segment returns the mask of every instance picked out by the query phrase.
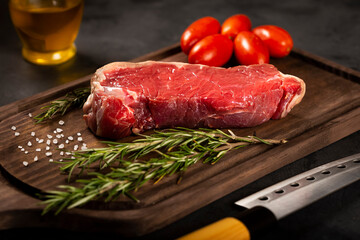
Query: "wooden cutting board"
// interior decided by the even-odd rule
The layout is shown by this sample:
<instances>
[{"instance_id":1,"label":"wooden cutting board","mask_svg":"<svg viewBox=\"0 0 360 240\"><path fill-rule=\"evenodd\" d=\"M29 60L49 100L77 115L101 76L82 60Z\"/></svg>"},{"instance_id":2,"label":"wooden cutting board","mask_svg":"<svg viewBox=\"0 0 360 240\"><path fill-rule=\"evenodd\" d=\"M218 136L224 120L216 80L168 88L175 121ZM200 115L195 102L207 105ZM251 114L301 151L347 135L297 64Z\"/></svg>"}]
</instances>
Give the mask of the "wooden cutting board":
<instances>
[{"instance_id":1,"label":"wooden cutting board","mask_svg":"<svg viewBox=\"0 0 360 240\"><path fill-rule=\"evenodd\" d=\"M56 217L52 214L41 216L42 206L36 196L41 190L55 190L57 185L66 183L66 175L60 174L59 165L48 160L56 161L62 158L53 143L49 151L45 151L47 134L55 135L54 130L59 127L63 129L65 137L72 135L75 139L65 146L70 150L76 145L80 146L85 142L89 148L100 146L99 140L88 130L82 118L82 109L74 110L66 115L44 124L35 125L33 119L28 114L36 115L42 106L57 98L62 97L70 90L83 86L89 86L90 75L83 78L0 108L0 155L0 170L0 229L19 227L37 227L42 226L91 231L99 231L116 232L127 236L142 235L169 224L265 175L330 144L360 129L360 73L295 48L289 57L278 59L271 59L271 63L284 73L296 75L306 81L307 91L302 102L292 110L286 118L279 120L272 120L255 128L235 129L235 134L243 136L255 133L260 137L267 138L288 139L288 143L278 146L270 146L258 145L232 151L215 165L197 164L188 169L180 184L176 184L176 176L166 178L156 184L149 183L134 194L141 202L136 203L124 197L110 203L93 202L82 208L65 211ZM154 60L187 62L187 59L177 44L133 60L134 61ZM36 144L35 137L45 140L43 144ZM15 136L11 126L16 126L19 136ZM45 156L45 152L53 152L52 156ZM61 127L58 120L62 120L66 123ZM83 140L77 140L79 132ZM28 162L28 166L24 166L23 161ZM31 132L35 132L36 136L31 136ZM33 161L36 155L39 161ZM27 145L30 140L33 146ZM40 147L40 152L35 150Z\"/></svg>"}]
</instances>

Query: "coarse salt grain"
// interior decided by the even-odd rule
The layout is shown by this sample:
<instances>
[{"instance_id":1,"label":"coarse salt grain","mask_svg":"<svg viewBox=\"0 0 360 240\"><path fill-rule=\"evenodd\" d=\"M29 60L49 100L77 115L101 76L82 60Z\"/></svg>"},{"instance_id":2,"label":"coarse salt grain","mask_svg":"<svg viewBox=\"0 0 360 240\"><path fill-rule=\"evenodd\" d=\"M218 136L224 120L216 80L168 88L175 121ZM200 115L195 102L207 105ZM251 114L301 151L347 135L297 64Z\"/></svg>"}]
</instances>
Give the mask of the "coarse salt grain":
<instances>
[{"instance_id":1,"label":"coarse salt grain","mask_svg":"<svg viewBox=\"0 0 360 240\"><path fill-rule=\"evenodd\" d=\"M35 136L35 132L31 132L31 136Z\"/></svg>"},{"instance_id":2,"label":"coarse salt grain","mask_svg":"<svg viewBox=\"0 0 360 240\"><path fill-rule=\"evenodd\" d=\"M15 132L14 134L15 136L19 136L21 134L19 132Z\"/></svg>"},{"instance_id":3,"label":"coarse salt grain","mask_svg":"<svg viewBox=\"0 0 360 240\"><path fill-rule=\"evenodd\" d=\"M62 138L63 136L64 138L64 134L60 134Z\"/></svg>"},{"instance_id":4,"label":"coarse salt grain","mask_svg":"<svg viewBox=\"0 0 360 240\"><path fill-rule=\"evenodd\" d=\"M39 139L38 143L43 143L44 141L44 139Z\"/></svg>"},{"instance_id":5,"label":"coarse salt grain","mask_svg":"<svg viewBox=\"0 0 360 240\"><path fill-rule=\"evenodd\" d=\"M58 144L58 140L56 139L54 139L53 142L54 144Z\"/></svg>"},{"instance_id":6,"label":"coarse salt grain","mask_svg":"<svg viewBox=\"0 0 360 240\"><path fill-rule=\"evenodd\" d=\"M69 140L66 140L65 143L68 144L69 142Z\"/></svg>"},{"instance_id":7,"label":"coarse salt grain","mask_svg":"<svg viewBox=\"0 0 360 240\"><path fill-rule=\"evenodd\" d=\"M69 135L68 140L72 141L74 139L71 135L70 137Z\"/></svg>"},{"instance_id":8,"label":"coarse salt grain","mask_svg":"<svg viewBox=\"0 0 360 240\"><path fill-rule=\"evenodd\" d=\"M64 154L63 150L62 152L61 150L60 155L63 156Z\"/></svg>"},{"instance_id":9,"label":"coarse salt grain","mask_svg":"<svg viewBox=\"0 0 360 240\"><path fill-rule=\"evenodd\" d=\"M19 149L23 148L20 144L18 147L19 148L21 148Z\"/></svg>"},{"instance_id":10,"label":"coarse salt grain","mask_svg":"<svg viewBox=\"0 0 360 240\"><path fill-rule=\"evenodd\" d=\"M51 143L52 142L48 139L46 142L47 145L50 145Z\"/></svg>"},{"instance_id":11,"label":"coarse salt grain","mask_svg":"<svg viewBox=\"0 0 360 240\"><path fill-rule=\"evenodd\" d=\"M64 159L59 159L60 162L64 161L62 160Z\"/></svg>"},{"instance_id":12,"label":"coarse salt grain","mask_svg":"<svg viewBox=\"0 0 360 240\"><path fill-rule=\"evenodd\" d=\"M52 139L53 136L49 134L47 136L48 139Z\"/></svg>"},{"instance_id":13,"label":"coarse salt grain","mask_svg":"<svg viewBox=\"0 0 360 240\"><path fill-rule=\"evenodd\" d=\"M82 150L86 150L88 148L86 146L82 146L81 149Z\"/></svg>"},{"instance_id":14,"label":"coarse salt grain","mask_svg":"<svg viewBox=\"0 0 360 240\"><path fill-rule=\"evenodd\" d=\"M82 144L83 146L87 146L87 144L85 143Z\"/></svg>"},{"instance_id":15,"label":"coarse salt grain","mask_svg":"<svg viewBox=\"0 0 360 240\"><path fill-rule=\"evenodd\" d=\"M25 149L23 148L21 148L21 151L25 151Z\"/></svg>"},{"instance_id":16,"label":"coarse salt grain","mask_svg":"<svg viewBox=\"0 0 360 240\"><path fill-rule=\"evenodd\" d=\"M32 115L30 112L28 115L31 119Z\"/></svg>"},{"instance_id":17,"label":"coarse salt grain","mask_svg":"<svg viewBox=\"0 0 360 240\"><path fill-rule=\"evenodd\" d=\"M28 151L23 152L26 154L28 154Z\"/></svg>"},{"instance_id":18,"label":"coarse salt grain","mask_svg":"<svg viewBox=\"0 0 360 240\"><path fill-rule=\"evenodd\" d=\"M65 124L66 123L62 120L60 120L59 122L59 126L60 124L61 126Z\"/></svg>"},{"instance_id":19,"label":"coarse salt grain","mask_svg":"<svg viewBox=\"0 0 360 240\"><path fill-rule=\"evenodd\" d=\"M39 152L41 151L41 148L36 148L36 151Z\"/></svg>"},{"instance_id":20,"label":"coarse salt grain","mask_svg":"<svg viewBox=\"0 0 360 240\"><path fill-rule=\"evenodd\" d=\"M55 129L53 132L55 135L57 133Z\"/></svg>"},{"instance_id":21,"label":"coarse salt grain","mask_svg":"<svg viewBox=\"0 0 360 240\"><path fill-rule=\"evenodd\" d=\"M81 136L81 133L79 132L76 134L79 136Z\"/></svg>"},{"instance_id":22,"label":"coarse salt grain","mask_svg":"<svg viewBox=\"0 0 360 240\"><path fill-rule=\"evenodd\" d=\"M45 155L48 156L52 156L52 152L46 152Z\"/></svg>"},{"instance_id":23,"label":"coarse salt grain","mask_svg":"<svg viewBox=\"0 0 360 240\"><path fill-rule=\"evenodd\" d=\"M60 144L59 147L59 149L63 149L64 148L64 144Z\"/></svg>"},{"instance_id":24,"label":"coarse salt grain","mask_svg":"<svg viewBox=\"0 0 360 240\"><path fill-rule=\"evenodd\" d=\"M65 152L66 155L71 155L73 153L69 152Z\"/></svg>"},{"instance_id":25,"label":"coarse salt grain","mask_svg":"<svg viewBox=\"0 0 360 240\"><path fill-rule=\"evenodd\" d=\"M61 134L57 134L56 137L56 138L60 139L62 137Z\"/></svg>"},{"instance_id":26,"label":"coarse salt grain","mask_svg":"<svg viewBox=\"0 0 360 240\"><path fill-rule=\"evenodd\" d=\"M46 151L50 150L50 147L48 146L46 146Z\"/></svg>"},{"instance_id":27,"label":"coarse salt grain","mask_svg":"<svg viewBox=\"0 0 360 240\"><path fill-rule=\"evenodd\" d=\"M11 129L14 131L17 129L16 126L12 126Z\"/></svg>"},{"instance_id":28,"label":"coarse salt grain","mask_svg":"<svg viewBox=\"0 0 360 240\"><path fill-rule=\"evenodd\" d=\"M38 156L35 156L34 159L35 162L38 161Z\"/></svg>"},{"instance_id":29,"label":"coarse salt grain","mask_svg":"<svg viewBox=\"0 0 360 240\"><path fill-rule=\"evenodd\" d=\"M40 139L38 138L36 138L36 140L38 143Z\"/></svg>"},{"instance_id":30,"label":"coarse salt grain","mask_svg":"<svg viewBox=\"0 0 360 240\"><path fill-rule=\"evenodd\" d=\"M53 159L49 159L49 162L53 162Z\"/></svg>"},{"instance_id":31,"label":"coarse salt grain","mask_svg":"<svg viewBox=\"0 0 360 240\"><path fill-rule=\"evenodd\" d=\"M59 133L63 132L64 131L60 128L58 128L55 130Z\"/></svg>"},{"instance_id":32,"label":"coarse salt grain","mask_svg":"<svg viewBox=\"0 0 360 240\"><path fill-rule=\"evenodd\" d=\"M30 142L29 140L27 144L30 148L32 145L31 140Z\"/></svg>"},{"instance_id":33,"label":"coarse salt grain","mask_svg":"<svg viewBox=\"0 0 360 240\"><path fill-rule=\"evenodd\" d=\"M74 145L74 151L77 151L79 147L78 145Z\"/></svg>"},{"instance_id":34,"label":"coarse salt grain","mask_svg":"<svg viewBox=\"0 0 360 240\"><path fill-rule=\"evenodd\" d=\"M83 139L82 137L78 137L77 139L80 143L81 141L82 143Z\"/></svg>"},{"instance_id":35,"label":"coarse salt grain","mask_svg":"<svg viewBox=\"0 0 360 240\"><path fill-rule=\"evenodd\" d=\"M28 162L27 161L23 161L23 165L26 166L28 166Z\"/></svg>"}]
</instances>

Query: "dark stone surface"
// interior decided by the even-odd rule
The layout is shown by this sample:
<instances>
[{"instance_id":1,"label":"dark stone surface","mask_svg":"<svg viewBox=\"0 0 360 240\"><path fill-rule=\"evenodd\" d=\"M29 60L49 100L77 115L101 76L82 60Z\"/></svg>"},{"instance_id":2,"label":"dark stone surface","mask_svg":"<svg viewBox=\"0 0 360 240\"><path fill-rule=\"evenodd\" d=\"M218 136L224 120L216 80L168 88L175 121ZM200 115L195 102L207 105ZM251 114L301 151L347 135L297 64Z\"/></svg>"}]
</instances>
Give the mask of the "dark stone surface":
<instances>
[{"instance_id":1,"label":"dark stone surface","mask_svg":"<svg viewBox=\"0 0 360 240\"><path fill-rule=\"evenodd\" d=\"M275 24L283 27L291 33L295 46L356 70L360 70L360 0L317 0L288 1L248 0L209 0L205 1L187 0L180 1L152 0L101 0L86 0L83 22L76 43L79 52L74 59L64 64L54 67L37 66L24 61L21 56L21 45L9 18L7 1L0 1L1 36L0 41L0 70L1 76L0 105L4 105L94 72L98 67L113 61L128 60L169 45L178 42L182 32L192 21L207 15L215 17L221 22L233 14L244 13L250 17L254 26L265 24ZM278 227L266 235L263 239L360 239L360 182L357 182L281 220ZM145 239L173 239L222 217L237 214L232 202L296 174L335 159L360 152L360 133L357 132L325 148L276 171L160 230L142 238ZM15 229L0 232L0 239L17 239L25 233L27 239L98 239L121 238L108 233L90 234L50 229Z\"/></svg>"}]
</instances>

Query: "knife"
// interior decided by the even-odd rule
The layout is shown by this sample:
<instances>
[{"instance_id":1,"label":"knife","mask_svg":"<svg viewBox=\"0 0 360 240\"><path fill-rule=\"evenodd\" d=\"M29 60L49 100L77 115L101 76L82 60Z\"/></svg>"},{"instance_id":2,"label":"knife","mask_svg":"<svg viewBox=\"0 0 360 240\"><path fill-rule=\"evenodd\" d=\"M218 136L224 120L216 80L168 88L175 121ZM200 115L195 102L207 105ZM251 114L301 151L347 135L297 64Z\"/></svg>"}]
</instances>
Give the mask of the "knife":
<instances>
[{"instance_id":1,"label":"knife","mask_svg":"<svg viewBox=\"0 0 360 240\"><path fill-rule=\"evenodd\" d=\"M271 186L238 201L234 203L244 209L237 218L229 217L225 218L179 238L179 240L197 240L208 239L217 240L215 239L228 240L236 239L245 240L252 239L275 225L277 221L302 208L360 179L360 153L340 159L339 159L312 169Z\"/></svg>"}]
</instances>

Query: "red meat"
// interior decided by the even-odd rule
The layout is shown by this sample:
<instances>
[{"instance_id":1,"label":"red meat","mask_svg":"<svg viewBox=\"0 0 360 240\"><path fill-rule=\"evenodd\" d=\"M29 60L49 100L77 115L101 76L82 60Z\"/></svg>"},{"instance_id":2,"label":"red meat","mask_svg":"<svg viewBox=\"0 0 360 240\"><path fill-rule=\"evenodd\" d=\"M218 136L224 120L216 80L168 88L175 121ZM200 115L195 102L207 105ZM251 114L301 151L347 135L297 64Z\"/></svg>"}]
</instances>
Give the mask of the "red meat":
<instances>
[{"instance_id":1,"label":"red meat","mask_svg":"<svg viewBox=\"0 0 360 240\"><path fill-rule=\"evenodd\" d=\"M285 117L292 108L301 101L305 93L305 83L300 79L294 76L282 74L273 65L267 64L234 67L225 69L194 64L180 63L172 63L148 61L140 63L117 62L109 64L97 70L91 81L92 92L84 106L84 118L88 126L96 135L114 139L118 139L136 133L155 128L167 128L180 126L191 128L205 127L214 128L235 128L256 126L271 119L279 119Z\"/></svg>"}]
</instances>

